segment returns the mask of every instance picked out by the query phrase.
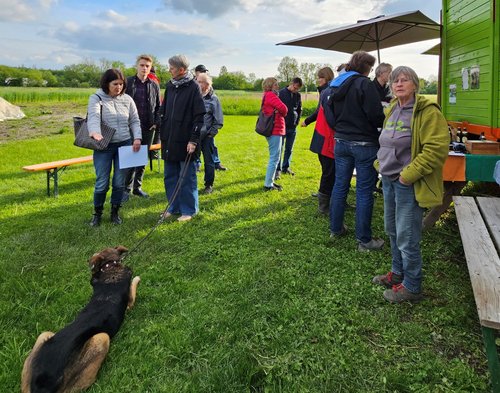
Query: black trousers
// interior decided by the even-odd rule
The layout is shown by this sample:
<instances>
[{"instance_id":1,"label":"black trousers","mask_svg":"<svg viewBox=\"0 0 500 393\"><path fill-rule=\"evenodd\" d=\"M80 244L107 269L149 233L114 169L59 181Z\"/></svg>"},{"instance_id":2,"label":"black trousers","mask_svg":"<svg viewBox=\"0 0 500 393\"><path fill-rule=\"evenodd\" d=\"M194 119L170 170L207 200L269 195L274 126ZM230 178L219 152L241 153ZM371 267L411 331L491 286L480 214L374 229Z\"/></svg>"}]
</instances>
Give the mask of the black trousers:
<instances>
[{"instance_id":1,"label":"black trousers","mask_svg":"<svg viewBox=\"0 0 500 393\"><path fill-rule=\"evenodd\" d=\"M326 195L331 196L335 180L335 159L318 154L318 158L322 168L322 172L320 181L319 192Z\"/></svg>"}]
</instances>

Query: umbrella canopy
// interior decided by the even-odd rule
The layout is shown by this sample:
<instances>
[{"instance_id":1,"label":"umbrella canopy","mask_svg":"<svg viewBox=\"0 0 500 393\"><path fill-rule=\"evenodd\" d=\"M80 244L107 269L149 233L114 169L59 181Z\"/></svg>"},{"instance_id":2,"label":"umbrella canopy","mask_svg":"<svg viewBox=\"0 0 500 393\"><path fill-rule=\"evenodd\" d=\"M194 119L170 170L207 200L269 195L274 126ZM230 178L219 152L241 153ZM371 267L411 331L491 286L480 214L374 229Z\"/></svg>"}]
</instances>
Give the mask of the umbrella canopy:
<instances>
[{"instance_id":1,"label":"umbrella canopy","mask_svg":"<svg viewBox=\"0 0 500 393\"><path fill-rule=\"evenodd\" d=\"M422 53L422 54L431 55L440 55L440 52L441 44L439 43L434 46L423 52Z\"/></svg>"},{"instance_id":2,"label":"umbrella canopy","mask_svg":"<svg viewBox=\"0 0 500 393\"><path fill-rule=\"evenodd\" d=\"M380 49L437 38L440 38L440 25L419 11L414 11L388 16L383 15L372 19L360 21L355 24L334 29L296 39L279 43L276 45L291 45L317 48L348 53L352 53L358 50L371 51L377 50L379 64L380 62Z\"/></svg>"}]
</instances>

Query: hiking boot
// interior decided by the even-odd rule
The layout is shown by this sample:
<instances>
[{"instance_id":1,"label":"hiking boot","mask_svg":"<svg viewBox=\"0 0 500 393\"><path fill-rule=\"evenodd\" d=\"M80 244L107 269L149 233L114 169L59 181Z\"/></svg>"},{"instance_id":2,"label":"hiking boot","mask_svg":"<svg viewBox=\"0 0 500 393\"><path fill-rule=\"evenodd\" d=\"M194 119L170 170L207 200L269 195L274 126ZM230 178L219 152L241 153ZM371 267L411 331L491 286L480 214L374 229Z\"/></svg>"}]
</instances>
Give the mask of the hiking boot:
<instances>
[{"instance_id":1,"label":"hiking boot","mask_svg":"<svg viewBox=\"0 0 500 393\"><path fill-rule=\"evenodd\" d=\"M209 185L208 185L204 188L203 193L206 194L211 194L213 191L213 187Z\"/></svg>"},{"instance_id":2,"label":"hiking boot","mask_svg":"<svg viewBox=\"0 0 500 393\"><path fill-rule=\"evenodd\" d=\"M359 244L358 242L358 251L362 252L366 252L374 250L380 250L383 246L385 242L383 239L377 238L372 238L369 242L365 243L360 242Z\"/></svg>"},{"instance_id":3,"label":"hiking boot","mask_svg":"<svg viewBox=\"0 0 500 393\"><path fill-rule=\"evenodd\" d=\"M226 171L228 168L219 163L219 165L218 163L215 167L215 170L224 171Z\"/></svg>"},{"instance_id":4,"label":"hiking boot","mask_svg":"<svg viewBox=\"0 0 500 393\"><path fill-rule=\"evenodd\" d=\"M403 284L402 284L395 285L390 289L385 290L383 293L383 298L391 303L400 303L408 301L412 303L417 303L424 299L423 293L414 293L405 288Z\"/></svg>"},{"instance_id":5,"label":"hiking boot","mask_svg":"<svg viewBox=\"0 0 500 393\"><path fill-rule=\"evenodd\" d=\"M372 283L379 285L381 285L387 288L391 288L394 286L402 283L403 279L402 275L397 275L391 271L386 274L382 275L378 275L376 276L372 279Z\"/></svg>"},{"instance_id":6,"label":"hiking boot","mask_svg":"<svg viewBox=\"0 0 500 393\"><path fill-rule=\"evenodd\" d=\"M293 176L295 176L295 173L288 168L286 170L285 168L282 172L283 174L287 174Z\"/></svg>"},{"instance_id":7,"label":"hiking boot","mask_svg":"<svg viewBox=\"0 0 500 393\"><path fill-rule=\"evenodd\" d=\"M329 215L330 207L330 196L322 193L318 191L318 212L321 214L325 215Z\"/></svg>"},{"instance_id":8,"label":"hiking boot","mask_svg":"<svg viewBox=\"0 0 500 393\"><path fill-rule=\"evenodd\" d=\"M274 179L277 180L279 180L281 177L281 172L280 170L276 170Z\"/></svg>"},{"instance_id":9,"label":"hiking boot","mask_svg":"<svg viewBox=\"0 0 500 393\"><path fill-rule=\"evenodd\" d=\"M121 206L119 205L112 205L111 208L111 222L116 225L118 225L122 224L122 220L119 215L119 210Z\"/></svg>"},{"instance_id":10,"label":"hiking boot","mask_svg":"<svg viewBox=\"0 0 500 393\"><path fill-rule=\"evenodd\" d=\"M103 210L103 206L95 206L93 216L89 224L89 225L93 227L97 227L100 226L102 218Z\"/></svg>"}]
</instances>

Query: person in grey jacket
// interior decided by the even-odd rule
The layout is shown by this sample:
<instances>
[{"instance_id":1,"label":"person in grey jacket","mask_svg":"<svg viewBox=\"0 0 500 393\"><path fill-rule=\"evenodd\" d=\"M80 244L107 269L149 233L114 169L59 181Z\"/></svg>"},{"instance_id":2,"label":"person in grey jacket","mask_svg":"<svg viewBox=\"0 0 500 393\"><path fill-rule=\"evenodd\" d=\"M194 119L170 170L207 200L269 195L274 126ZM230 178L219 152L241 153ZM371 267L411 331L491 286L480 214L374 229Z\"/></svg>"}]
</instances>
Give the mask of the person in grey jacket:
<instances>
[{"instance_id":1,"label":"person in grey jacket","mask_svg":"<svg viewBox=\"0 0 500 393\"><path fill-rule=\"evenodd\" d=\"M200 90L204 101L206 112L204 116L204 124L200 133L201 146L204 162L204 173L205 171L204 182L205 186L204 193L208 194L212 193L215 176L215 163L213 159L214 149L212 141L215 136L223 125L223 114L220 102L218 98L215 94L212 87L212 79L207 73L202 73L197 76L197 81L200 86Z\"/></svg>"},{"instance_id":2,"label":"person in grey jacket","mask_svg":"<svg viewBox=\"0 0 500 393\"><path fill-rule=\"evenodd\" d=\"M94 150L93 160L96 176L96 181L94 191L94 215L89 225L96 227L100 225L107 192L109 188L111 170L113 166L111 202L111 221L115 224L121 224L122 221L118 214L123 195L125 170L119 169L118 147L132 145L133 152L137 152L140 148L142 136L140 122L136 106L132 98L124 93L126 88L126 80L122 72L117 69L108 69L101 77L100 88L97 92L89 97L88 110L88 124L89 136L97 140L102 140L101 127L101 120L108 125L117 129L106 149L101 151Z\"/></svg>"}]
</instances>

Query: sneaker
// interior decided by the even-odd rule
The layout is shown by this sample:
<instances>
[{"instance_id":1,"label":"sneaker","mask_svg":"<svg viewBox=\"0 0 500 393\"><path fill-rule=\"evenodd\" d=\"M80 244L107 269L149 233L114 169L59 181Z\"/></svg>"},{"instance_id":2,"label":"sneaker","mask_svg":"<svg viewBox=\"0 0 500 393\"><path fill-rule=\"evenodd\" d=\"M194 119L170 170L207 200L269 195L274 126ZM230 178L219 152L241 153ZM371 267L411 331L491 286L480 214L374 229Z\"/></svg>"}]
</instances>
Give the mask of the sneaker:
<instances>
[{"instance_id":1,"label":"sneaker","mask_svg":"<svg viewBox=\"0 0 500 393\"><path fill-rule=\"evenodd\" d=\"M148 194L141 189L139 187L138 189L134 189L133 192L134 195L144 198L149 198L149 194Z\"/></svg>"},{"instance_id":2,"label":"sneaker","mask_svg":"<svg viewBox=\"0 0 500 393\"><path fill-rule=\"evenodd\" d=\"M221 164L217 164L215 167L216 170L225 171L229 168L226 167Z\"/></svg>"},{"instance_id":3,"label":"sneaker","mask_svg":"<svg viewBox=\"0 0 500 393\"><path fill-rule=\"evenodd\" d=\"M282 186L275 183L273 183L271 187L264 186L264 191L282 191Z\"/></svg>"},{"instance_id":4,"label":"sneaker","mask_svg":"<svg viewBox=\"0 0 500 393\"><path fill-rule=\"evenodd\" d=\"M284 170L282 170L284 171L281 173L286 174L293 176L295 176L295 173L288 168Z\"/></svg>"},{"instance_id":5,"label":"sneaker","mask_svg":"<svg viewBox=\"0 0 500 393\"><path fill-rule=\"evenodd\" d=\"M407 301L413 303L417 303L424 299L423 293L415 293L411 292L407 289L406 289L402 283L399 284L393 286L392 289L388 289L383 292L383 296L385 300L389 301L391 303L401 303Z\"/></svg>"},{"instance_id":6,"label":"sneaker","mask_svg":"<svg viewBox=\"0 0 500 393\"><path fill-rule=\"evenodd\" d=\"M378 238L372 238L369 242L365 243L361 243L361 241L358 245L358 251L362 252L366 252L374 250L380 250L386 242L382 239Z\"/></svg>"},{"instance_id":7,"label":"sneaker","mask_svg":"<svg viewBox=\"0 0 500 393\"><path fill-rule=\"evenodd\" d=\"M211 194L213 191L213 187L211 186L206 186L203 191L204 194Z\"/></svg>"},{"instance_id":8,"label":"sneaker","mask_svg":"<svg viewBox=\"0 0 500 393\"><path fill-rule=\"evenodd\" d=\"M168 212L163 212L160 214L160 218L163 218L165 220L170 218L174 215L173 214L167 211Z\"/></svg>"},{"instance_id":9,"label":"sneaker","mask_svg":"<svg viewBox=\"0 0 500 393\"><path fill-rule=\"evenodd\" d=\"M336 238L341 237L346 235L348 231L348 228L344 223L343 226L340 232L337 233L333 232L330 233L330 239L332 240Z\"/></svg>"},{"instance_id":10,"label":"sneaker","mask_svg":"<svg viewBox=\"0 0 500 393\"><path fill-rule=\"evenodd\" d=\"M177 220L177 221L182 222L184 222L192 220L192 216L186 215L181 215Z\"/></svg>"},{"instance_id":11,"label":"sneaker","mask_svg":"<svg viewBox=\"0 0 500 393\"><path fill-rule=\"evenodd\" d=\"M277 180L279 180L281 177L281 172L280 170L276 170L274 179Z\"/></svg>"},{"instance_id":12,"label":"sneaker","mask_svg":"<svg viewBox=\"0 0 500 393\"><path fill-rule=\"evenodd\" d=\"M130 196L130 192L128 191L124 191L122 197L121 203L127 203L125 202L129 201Z\"/></svg>"},{"instance_id":13,"label":"sneaker","mask_svg":"<svg viewBox=\"0 0 500 393\"><path fill-rule=\"evenodd\" d=\"M396 285L401 284L404 278L400 275L395 274L391 271L386 274L382 275L378 275L376 276L372 279L372 283L379 285L385 286L387 288L391 288Z\"/></svg>"}]
</instances>

